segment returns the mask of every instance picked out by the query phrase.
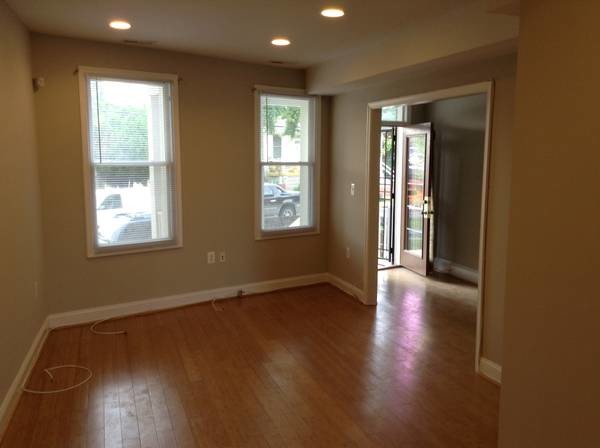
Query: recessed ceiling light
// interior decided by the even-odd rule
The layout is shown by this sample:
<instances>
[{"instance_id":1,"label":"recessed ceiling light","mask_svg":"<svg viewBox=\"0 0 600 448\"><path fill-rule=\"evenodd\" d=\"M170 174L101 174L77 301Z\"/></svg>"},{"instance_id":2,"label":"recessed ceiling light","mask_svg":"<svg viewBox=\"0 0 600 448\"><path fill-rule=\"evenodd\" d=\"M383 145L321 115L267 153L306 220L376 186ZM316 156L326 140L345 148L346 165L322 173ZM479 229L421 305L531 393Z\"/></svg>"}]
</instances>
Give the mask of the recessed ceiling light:
<instances>
[{"instance_id":1,"label":"recessed ceiling light","mask_svg":"<svg viewBox=\"0 0 600 448\"><path fill-rule=\"evenodd\" d=\"M328 9L324 9L321 11L321 15L328 18L337 18L341 17L345 15L345 13L342 9L338 8L326 8Z\"/></svg>"},{"instance_id":2,"label":"recessed ceiling light","mask_svg":"<svg viewBox=\"0 0 600 448\"><path fill-rule=\"evenodd\" d=\"M129 22L122 20L114 20L109 23L110 27L114 29L121 30L128 30L131 28L131 24Z\"/></svg>"},{"instance_id":3,"label":"recessed ceiling light","mask_svg":"<svg viewBox=\"0 0 600 448\"><path fill-rule=\"evenodd\" d=\"M278 46L287 46L291 43L289 39L281 37L277 37L279 38L274 38L271 42L273 45Z\"/></svg>"}]
</instances>

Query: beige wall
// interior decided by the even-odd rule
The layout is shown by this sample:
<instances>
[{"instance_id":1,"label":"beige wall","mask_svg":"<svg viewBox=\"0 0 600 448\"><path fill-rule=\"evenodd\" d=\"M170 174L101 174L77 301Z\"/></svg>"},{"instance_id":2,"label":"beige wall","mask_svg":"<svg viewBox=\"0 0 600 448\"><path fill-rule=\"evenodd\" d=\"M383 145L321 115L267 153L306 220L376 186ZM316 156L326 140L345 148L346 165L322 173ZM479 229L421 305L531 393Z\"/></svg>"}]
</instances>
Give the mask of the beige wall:
<instances>
[{"instance_id":1,"label":"beige wall","mask_svg":"<svg viewBox=\"0 0 600 448\"><path fill-rule=\"evenodd\" d=\"M520 7L520 0L486 0L486 10L490 12L502 14L506 14L518 16Z\"/></svg>"},{"instance_id":2,"label":"beige wall","mask_svg":"<svg viewBox=\"0 0 600 448\"><path fill-rule=\"evenodd\" d=\"M33 35L34 72L46 78L46 86L35 95L40 155L47 293L52 313L258 281L327 271L326 241L327 221L326 176L323 176L322 233L317 236L261 241L254 241L254 100L252 88L255 84L294 87L304 87L304 71L248 64L186 54L80 40ZM180 94L183 218L184 248L174 250L91 259L86 259L82 167L82 150L77 77L74 72L78 65L174 73L181 77ZM227 263L206 265L206 254L208 250L227 251Z\"/></svg>"},{"instance_id":3,"label":"beige wall","mask_svg":"<svg viewBox=\"0 0 600 448\"><path fill-rule=\"evenodd\" d=\"M427 73L422 73L417 77L407 77L399 79L395 82L335 96L332 105L332 127L330 161L330 232L328 258L329 262L329 271L359 288L363 287L363 267L365 231L364 225L365 193L365 181L367 104L372 101L387 99L482 81L495 78L497 82L496 97L498 104L495 111L492 147L492 177L494 184L491 188L490 205L490 216L494 218L497 234L503 234L507 221L506 212L502 200L509 187L510 172L503 161L510 152L510 135L512 131L512 112L509 105L512 100L515 65L514 55L473 65ZM488 259L486 270L486 296L484 328L486 338L483 345L485 356L496 362L502 362L502 321L504 268L505 262L502 247L496 247L497 257ZM357 183L356 197L350 197L349 188L351 182ZM345 257L345 246L351 248L351 259ZM494 328L494 334L487 332L488 328ZM487 238L488 244L493 236Z\"/></svg>"},{"instance_id":4,"label":"beige wall","mask_svg":"<svg viewBox=\"0 0 600 448\"><path fill-rule=\"evenodd\" d=\"M485 280L485 301L483 313L483 342L482 351L485 357L501 365L503 357L504 302L506 291L506 272L510 201L510 189L512 142L514 115L515 77L498 77L495 81L496 91L492 127L492 149L490 153L489 190L486 247ZM444 127L448 126L447 120L458 120L461 127L471 129L467 132L460 132L460 137L452 140L461 141L460 145L449 144L458 152L463 152L463 142L472 141L472 145L465 145L472 152L480 151L479 156L464 157L463 168L459 173L461 186L458 203L452 204L458 217L455 226L456 234L440 243L441 231L439 224L437 233L438 244L447 245L448 252L437 255L445 258L448 253L450 260L478 270L481 185L483 146L483 132L480 128L482 115L485 129L485 102L482 97L468 97L437 102L431 105L434 110L442 105L442 117L434 112L430 117L439 133L440 117L445 121ZM459 244L452 248L452 239ZM452 201L451 196L446 193L446 198ZM439 217L440 207L438 203L437 209ZM441 181L440 186L447 186Z\"/></svg>"},{"instance_id":5,"label":"beige wall","mask_svg":"<svg viewBox=\"0 0 600 448\"><path fill-rule=\"evenodd\" d=\"M481 199L484 159L487 95L481 94L466 97L437 101L428 105L424 121L432 122L435 135L433 146L434 205L435 235L434 239L435 257L444 259L478 272L481 207Z\"/></svg>"},{"instance_id":6,"label":"beige wall","mask_svg":"<svg viewBox=\"0 0 600 448\"><path fill-rule=\"evenodd\" d=\"M34 115L31 77L29 37L26 30L4 2L0 0L0 164L1 178L0 199L2 220L0 218L0 284L2 288L0 295L0 405L43 321L44 309L41 299L41 288L36 298L34 282L41 279L41 257L38 170L37 166Z\"/></svg>"},{"instance_id":7,"label":"beige wall","mask_svg":"<svg viewBox=\"0 0 600 448\"><path fill-rule=\"evenodd\" d=\"M501 447L569 447L588 448L600 446L599 422L600 372L600 291L598 282L600 243L600 138L598 132L598 105L600 101L600 26L600 1L523 0L521 4L522 20L518 66L515 138L512 166L512 189L508 256L506 317L505 322L506 346L501 397L499 443Z\"/></svg>"}]
</instances>

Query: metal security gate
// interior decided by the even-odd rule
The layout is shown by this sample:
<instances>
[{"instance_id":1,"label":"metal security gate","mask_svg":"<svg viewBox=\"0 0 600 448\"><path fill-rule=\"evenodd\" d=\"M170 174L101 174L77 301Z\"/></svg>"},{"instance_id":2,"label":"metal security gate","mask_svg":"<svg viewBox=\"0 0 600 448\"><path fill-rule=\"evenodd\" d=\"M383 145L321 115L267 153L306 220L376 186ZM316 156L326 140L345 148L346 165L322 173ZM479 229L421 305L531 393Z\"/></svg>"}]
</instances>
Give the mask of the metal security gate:
<instances>
[{"instance_id":1,"label":"metal security gate","mask_svg":"<svg viewBox=\"0 0 600 448\"><path fill-rule=\"evenodd\" d=\"M380 266L385 266L394 265L395 217L396 171L397 139L397 127L383 126L381 130L380 161L379 192L379 227L378 250L378 257Z\"/></svg>"}]
</instances>

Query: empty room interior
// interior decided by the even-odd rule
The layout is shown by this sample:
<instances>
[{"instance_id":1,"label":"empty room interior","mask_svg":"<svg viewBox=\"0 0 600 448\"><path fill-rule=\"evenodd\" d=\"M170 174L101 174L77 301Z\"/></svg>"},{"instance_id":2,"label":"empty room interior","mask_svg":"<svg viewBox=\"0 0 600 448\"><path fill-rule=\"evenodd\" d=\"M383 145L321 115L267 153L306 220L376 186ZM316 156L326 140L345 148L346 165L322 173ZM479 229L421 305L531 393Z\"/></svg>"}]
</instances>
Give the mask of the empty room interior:
<instances>
[{"instance_id":1,"label":"empty room interior","mask_svg":"<svg viewBox=\"0 0 600 448\"><path fill-rule=\"evenodd\" d=\"M591 448L600 446L598 398L600 394L600 292L595 277L600 266L600 185L597 180L600 152L596 121L600 73L600 2L553 0L280 0L172 1L0 0L0 285L0 447L414 447ZM582 244L566 243L566 235L583 234ZM560 248L573 255L569 263L562 262Z\"/></svg>"}]
</instances>

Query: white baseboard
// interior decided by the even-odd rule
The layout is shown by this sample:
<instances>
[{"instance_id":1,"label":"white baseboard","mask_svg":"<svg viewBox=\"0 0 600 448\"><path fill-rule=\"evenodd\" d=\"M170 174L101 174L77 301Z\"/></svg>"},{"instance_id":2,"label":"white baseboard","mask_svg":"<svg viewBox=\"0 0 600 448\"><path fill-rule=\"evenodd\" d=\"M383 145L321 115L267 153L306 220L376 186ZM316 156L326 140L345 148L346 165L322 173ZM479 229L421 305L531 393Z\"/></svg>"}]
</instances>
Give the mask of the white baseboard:
<instances>
[{"instance_id":1,"label":"white baseboard","mask_svg":"<svg viewBox=\"0 0 600 448\"><path fill-rule=\"evenodd\" d=\"M21 364L13 381L0 405L0 441L2 440L4 433L15 410L22 392L22 386L27 380L37 360L48 333L48 320L45 318Z\"/></svg>"},{"instance_id":2,"label":"white baseboard","mask_svg":"<svg viewBox=\"0 0 600 448\"><path fill-rule=\"evenodd\" d=\"M328 272L327 277L327 282L331 284L346 293L356 298L360 301L364 303L364 291L348 282Z\"/></svg>"},{"instance_id":3,"label":"white baseboard","mask_svg":"<svg viewBox=\"0 0 600 448\"><path fill-rule=\"evenodd\" d=\"M445 273L451 275L455 277L474 284L478 284L479 278L479 274L477 270L459 264L446 259L440 258L435 258L433 267L435 272Z\"/></svg>"},{"instance_id":4,"label":"white baseboard","mask_svg":"<svg viewBox=\"0 0 600 448\"><path fill-rule=\"evenodd\" d=\"M98 320L163 310L201 303L213 300L236 297L239 290L243 291L244 295L267 292L289 288L329 282L329 277L327 273L322 273L279 279L193 292L143 300L121 303L113 305L90 308L48 315L48 325L50 329L87 323Z\"/></svg>"},{"instance_id":5,"label":"white baseboard","mask_svg":"<svg viewBox=\"0 0 600 448\"><path fill-rule=\"evenodd\" d=\"M496 383L501 385L502 373L502 367L490 360L482 357L479 364L479 373Z\"/></svg>"}]
</instances>

